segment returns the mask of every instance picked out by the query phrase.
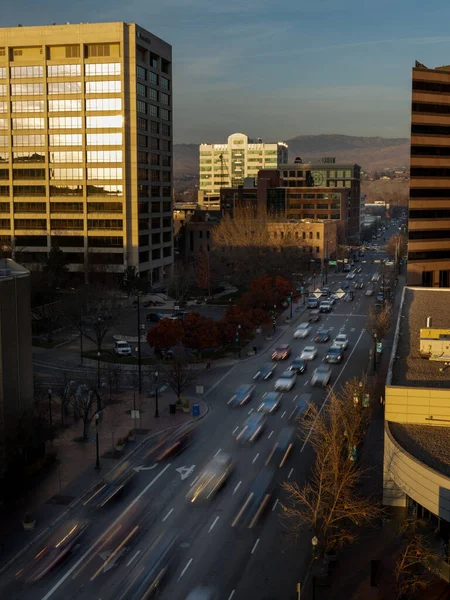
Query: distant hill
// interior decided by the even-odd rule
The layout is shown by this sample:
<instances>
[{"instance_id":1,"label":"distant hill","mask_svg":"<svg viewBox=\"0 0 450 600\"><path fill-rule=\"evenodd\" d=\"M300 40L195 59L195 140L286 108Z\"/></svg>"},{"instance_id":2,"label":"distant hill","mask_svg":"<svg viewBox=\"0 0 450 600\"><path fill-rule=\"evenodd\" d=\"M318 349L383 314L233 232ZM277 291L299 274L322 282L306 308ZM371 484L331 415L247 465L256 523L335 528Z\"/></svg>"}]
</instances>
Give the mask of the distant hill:
<instances>
[{"instance_id":1,"label":"distant hill","mask_svg":"<svg viewBox=\"0 0 450 600\"><path fill-rule=\"evenodd\" d=\"M311 158L313 159L325 156L335 156L337 162L353 162L359 164L365 171L378 170L387 167L403 167L409 165L409 138L360 137L334 134L300 135L286 141L289 146L289 159L294 160L298 155L304 160ZM174 173L175 179L190 176L198 177L198 144L175 144L173 148L174 154Z\"/></svg>"}]
</instances>

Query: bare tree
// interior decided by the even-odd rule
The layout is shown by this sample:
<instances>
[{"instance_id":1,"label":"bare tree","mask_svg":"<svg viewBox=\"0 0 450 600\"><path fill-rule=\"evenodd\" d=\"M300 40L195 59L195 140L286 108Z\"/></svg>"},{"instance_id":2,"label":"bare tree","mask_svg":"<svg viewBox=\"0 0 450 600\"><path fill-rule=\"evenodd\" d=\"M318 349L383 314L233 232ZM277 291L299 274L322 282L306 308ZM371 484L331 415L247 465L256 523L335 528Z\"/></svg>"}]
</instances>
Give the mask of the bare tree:
<instances>
[{"instance_id":1,"label":"bare tree","mask_svg":"<svg viewBox=\"0 0 450 600\"><path fill-rule=\"evenodd\" d=\"M192 365L188 363L186 359L180 358L175 358L168 363L164 363L160 365L161 380L167 383L170 388L174 391L177 396L177 404L182 404L182 393L187 387L197 379L198 375L198 371L194 369Z\"/></svg>"},{"instance_id":2,"label":"bare tree","mask_svg":"<svg viewBox=\"0 0 450 600\"><path fill-rule=\"evenodd\" d=\"M64 312L63 307L60 301L55 301L57 302L48 303L34 308L32 312L39 332L43 332L43 333L48 344L52 343L54 334L58 329L62 327L64 320Z\"/></svg>"},{"instance_id":3,"label":"bare tree","mask_svg":"<svg viewBox=\"0 0 450 600\"><path fill-rule=\"evenodd\" d=\"M195 285L195 271L193 265L188 265L176 262L173 269L173 274L168 283L168 295L176 300L176 302L181 302L185 301L191 288Z\"/></svg>"},{"instance_id":4,"label":"bare tree","mask_svg":"<svg viewBox=\"0 0 450 600\"><path fill-rule=\"evenodd\" d=\"M353 450L358 448L361 444L363 440L369 424L371 415L370 396L373 387L364 372L360 378L355 377L345 383L338 395L339 408L344 429L344 434L348 444L349 458L353 460ZM364 401L367 396L370 403L366 406Z\"/></svg>"},{"instance_id":5,"label":"bare tree","mask_svg":"<svg viewBox=\"0 0 450 600\"><path fill-rule=\"evenodd\" d=\"M369 316L369 320L367 324L367 330L371 333L372 337L376 337L380 342L385 336L391 327L392 321L392 313L389 306L385 304L383 309L379 312L376 311L374 307L370 308Z\"/></svg>"},{"instance_id":6,"label":"bare tree","mask_svg":"<svg viewBox=\"0 0 450 600\"><path fill-rule=\"evenodd\" d=\"M76 383L70 377L67 369L63 369L61 378L58 383L57 390L57 394L60 400L61 420L61 426L64 426L65 418L67 414L67 410L76 389Z\"/></svg>"}]
</instances>

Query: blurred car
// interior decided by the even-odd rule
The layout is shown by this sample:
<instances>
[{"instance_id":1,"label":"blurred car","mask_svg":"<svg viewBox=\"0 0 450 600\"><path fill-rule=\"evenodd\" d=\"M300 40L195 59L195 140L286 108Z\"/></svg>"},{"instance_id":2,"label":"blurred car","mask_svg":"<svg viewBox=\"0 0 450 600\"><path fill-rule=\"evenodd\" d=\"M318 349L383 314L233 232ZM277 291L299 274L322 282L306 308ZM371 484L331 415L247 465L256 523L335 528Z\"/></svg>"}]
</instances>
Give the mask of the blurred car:
<instances>
[{"instance_id":1,"label":"blurred car","mask_svg":"<svg viewBox=\"0 0 450 600\"><path fill-rule=\"evenodd\" d=\"M100 485L96 487L94 493L84 502L84 506L89 506L95 508L102 508L111 500L124 491L124 490L130 483L136 474L129 461L125 461L124 463L120 464L104 477Z\"/></svg>"},{"instance_id":2,"label":"blurred car","mask_svg":"<svg viewBox=\"0 0 450 600\"><path fill-rule=\"evenodd\" d=\"M317 334L315 341L317 343L324 343L328 341L330 337L330 330L326 329L324 330L320 330Z\"/></svg>"},{"instance_id":3,"label":"blurred car","mask_svg":"<svg viewBox=\"0 0 450 600\"><path fill-rule=\"evenodd\" d=\"M243 527L251 529L257 524L267 507L273 491L275 471L273 467L265 466L258 475L254 481L242 506L232 523L232 527Z\"/></svg>"},{"instance_id":4,"label":"blurred car","mask_svg":"<svg viewBox=\"0 0 450 600\"><path fill-rule=\"evenodd\" d=\"M150 598L161 586L161 584L175 561L176 542L178 537L176 533L170 531L165 533L161 533L146 550L143 556L128 573L117 592L116 596L118 600L142 600Z\"/></svg>"},{"instance_id":5,"label":"blurred car","mask_svg":"<svg viewBox=\"0 0 450 600\"><path fill-rule=\"evenodd\" d=\"M289 368L290 370L295 371L298 375L299 373L301 374L305 372L307 368L307 361L299 356L294 359L294 360Z\"/></svg>"},{"instance_id":6,"label":"blurred car","mask_svg":"<svg viewBox=\"0 0 450 600\"><path fill-rule=\"evenodd\" d=\"M314 297L310 297L307 301L307 308L310 309L316 309L319 305L319 301L318 299Z\"/></svg>"},{"instance_id":7,"label":"blurred car","mask_svg":"<svg viewBox=\"0 0 450 600\"><path fill-rule=\"evenodd\" d=\"M334 306L339 298L338 297L335 293L334 293L330 295L328 299L332 306Z\"/></svg>"},{"instance_id":8,"label":"blurred car","mask_svg":"<svg viewBox=\"0 0 450 600\"><path fill-rule=\"evenodd\" d=\"M351 272L346 275L346 279L349 280L353 280L355 277L355 273Z\"/></svg>"},{"instance_id":9,"label":"blurred car","mask_svg":"<svg viewBox=\"0 0 450 600\"><path fill-rule=\"evenodd\" d=\"M249 384L242 384L236 389L235 393L227 403L232 406L236 406L245 405L252 398L255 387L255 385Z\"/></svg>"},{"instance_id":10,"label":"blurred car","mask_svg":"<svg viewBox=\"0 0 450 600\"><path fill-rule=\"evenodd\" d=\"M343 290L348 290L350 287L349 283L346 281L344 281L341 286Z\"/></svg>"},{"instance_id":11,"label":"blurred car","mask_svg":"<svg viewBox=\"0 0 450 600\"><path fill-rule=\"evenodd\" d=\"M163 314L159 312L154 312L156 313L151 313L147 314L146 319L147 321L152 322L160 322L158 321L165 317L164 316Z\"/></svg>"},{"instance_id":12,"label":"blurred car","mask_svg":"<svg viewBox=\"0 0 450 600\"><path fill-rule=\"evenodd\" d=\"M291 354L291 347L287 344L283 344L278 346L277 346L273 353L272 354L272 359L275 360L284 360L288 358Z\"/></svg>"},{"instance_id":13,"label":"blurred car","mask_svg":"<svg viewBox=\"0 0 450 600\"><path fill-rule=\"evenodd\" d=\"M264 397L262 402L259 406L257 410L260 413L269 414L275 412L279 408L281 400L281 394L277 392L268 392Z\"/></svg>"},{"instance_id":14,"label":"blurred car","mask_svg":"<svg viewBox=\"0 0 450 600\"><path fill-rule=\"evenodd\" d=\"M149 448L144 456L145 463L151 462L154 463L159 462L170 456L175 456L181 453L188 446L191 441L195 431L195 426L191 425L192 426L183 426L173 431L170 431L163 434L157 439L153 446Z\"/></svg>"},{"instance_id":15,"label":"blurred car","mask_svg":"<svg viewBox=\"0 0 450 600\"><path fill-rule=\"evenodd\" d=\"M328 300L321 302L319 308L320 312L327 312L327 313L331 312L332 308L332 303Z\"/></svg>"},{"instance_id":16,"label":"blurred car","mask_svg":"<svg viewBox=\"0 0 450 600\"><path fill-rule=\"evenodd\" d=\"M320 311L316 309L313 309L309 314L309 322L312 323L319 321L321 317Z\"/></svg>"},{"instance_id":17,"label":"blurred car","mask_svg":"<svg viewBox=\"0 0 450 600\"><path fill-rule=\"evenodd\" d=\"M311 333L312 329L312 328L309 323L301 323L296 329L293 337L296 339L301 338L305 338Z\"/></svg>"},{"instance_id":18,"label":"blurred car","mask_svg":"<svg viewBox=\"0 0 450 600\"><path fill-rule=\"evenodd\" d=\"M308 418L310 411L309 407L312 401L312 393L302 393L296 400L294 407L288 418L290 420L294 419L299 421Z\"/></svg>"},{"instance_id":19,"label":"blurred car","mask_svg":"<svg viewBox=\"0 0 450 600\"><path fill-rule=\"evenodd\" d=\"M70 519L61 525L45 542L43 546L27 566L16 573L16 577L20 578L29 583L34 583L39 581L46 575L64 559L65 559L79 547L81 539L89 524L89 521L85 519Z\"/></svg>"},{"instance_id":20,"label":"blurred car","mask_svg":"<svg viewBox=\"0 0 450 600\"><path fill-rule=\"evenodd\" d=\"M294 387L297 377L297 372L291 369L284 371L276 381L274 386L276 391L290 391Z\"/></svg>"},{"instance_id":21,"label":"blurred car","mask_svg":"<svg viewBox=\"0 0 450 600\"><path fill-rule=\"evenodd\" d=\"M211 500L227 481L233 470L233 464L232 457L228 454L220 452L218 455L211 459L202 471L195 484L189 491L186 497L188 501L192 503Z\"/></svg>"},{"instance_id":22,"label":"blurred car","mask_svg":"<svg viewBox=\"0 0 450 600\"><path fill-rule=\"evenodd\" d=\"M376 299L378 302L382 302L384 299L384 294L381 292L379 292L376 297Z\"/></svg>"},{"instance_id":23,"label":"blurred car","mask_svg":"<svg viewBox=\"0 0 450 600\"><path fill-rule=\"evenodd\" d=\"M312 360L316 357L317 353L317 348L314 346L306 346L302 351L300 355L300 358L307 360Z\"/></svg>"},{"instance_id":24,"label":"blurred car","mask_svg":"<svg viewBox=\"0 0 450 600\"><path fill-rule=\"evenodd\" d=\"M242 427L240 431L236 436L236 440L245 443L251 443L257 440L261 434L264 428L266 423L266 419L265 415L254 413L247 418Z\"/></svg>"},{"instance_id":25,"label":"blurred car","mask_svg":"<svg viewBox=\"0 0 450 600\"><path fill-rule=\"evenodd\" d=\"M296 434L296 428L292 426L287 426L281 430L273 448L265 462L266 466L271 466L275 468L279 468L283 467L293 447Z\"/></svg>"},{"instance_id":26,"label":"blurred car","mask_svg":"<svg viewBox=\"0 0 450 600\"><path fill-rule=\"evenodd\" d=\"M345 334L341 333L337 335L333 341L333 345L340 346L342 346L344 350L347 349L348 345L348 336Z\"/></svg>"},{"instance_id":27,"label":"blurred car","mask_svg":"<svg viewBox=\"0 0 450 600\"><path fill-rule=\"evenodd\" d=\"M344 350L342 346L338 345L332 345L328 350L325 359L326 362L332 364L337 364L341 362L344 356Z\"/></svg>"},{"instance_id":28,"label":"blurred car","mask_svg":"<svg viewBox=\"0 0 450 600\"><path fill-rule=\"evenodd\" d=\"M276 363L272 363L268 362L270 363L264 363L260 368L253 378L255 380L261 379L266 380L272 377L273 373L276 368Z\"/></svg>"},{"instance_id":29,"label":"blurred car","mask_svg":"<svg viewBox=\"0 0 450 600\"><path fill-rule=\"evenodd\" d=\"M219 596L217 591L209 587L200 586L192 590L184 600L219 600Z\"/></svg>"},{"instance_id":30,"label":"blurred car","mask_svg":"<svg viewBox=\"0 0 450 600\"><path fill-rule=\"evenodd\" d=\"M374 290L372 288L368 288L365 293L366 296L372 296L374 294Z\"/></svg>"},{"instance_id":31,"label":"blurred car","mask_svg":"<svg viewBox=\"0 0 450 600\"><path fill-rule=\"evenodd\" d=\"M319 385L325 387L328 385L331 378L331 368L325 365L320 365L322 366L317 367L314 372L311 381L312 386Z\"/></svg>"},{"instance_id":32,"label":"blurred car","mask_svg":"<svg viewBox=\"0 0 450 600\"><path fill-rule=\"evenodd\" d=\"M360 266L356 271L357 274L360 274L362 272L362 268Z\"/></svg>"},{"instance_id":33,"label":"blurred car","mask_svg":"<svg viewBox=\"0 0 450 600\"><path fill-rule=\"evenodd\" d=\"M326 287L324 287L320 290L322 298L323 297L328 297L330 293L330 288Z\"/></svg>"}]
</instances>

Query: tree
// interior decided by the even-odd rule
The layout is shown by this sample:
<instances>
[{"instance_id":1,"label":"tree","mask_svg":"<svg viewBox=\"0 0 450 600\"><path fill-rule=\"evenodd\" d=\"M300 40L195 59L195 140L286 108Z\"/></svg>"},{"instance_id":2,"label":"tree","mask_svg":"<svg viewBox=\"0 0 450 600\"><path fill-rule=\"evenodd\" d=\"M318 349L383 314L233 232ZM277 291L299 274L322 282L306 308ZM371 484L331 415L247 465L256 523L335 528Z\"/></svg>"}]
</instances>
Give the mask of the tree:
<instances>
[{"instance_id":1,"label":"tree","mask_svg":"<svg viewBox=\"0 0 450 600\"><path fill-rule=\"evenodd\" d=\"M185 301L189 292L195 283L195 275L193 266L179 263L176 263L173 269L173 276L169 279L167 292L170 297L174 298L177 303Z\"/></svg>"},{"instance_id":2,"label":"tree","mask_svg":"<svg viewBox=\"0 0 450 600\"><path fill-rule=\"evenodd\" d=\"M385 336L391 327L392 321L392 313L389 306L385 305L383 309L379 312L376 311L374 307L370 307L369 318L367 328L372 337L376 337L380 342Z\"/></svg>"},{"instance_id":3,"label":"tree","mask_svg":"<svg viewBox=\"0 0 450 600\"><path fill-rule=\"evenodd\" d=\"M119 307L116 293L93 287L91 287L72 297L67 313L72 323L84 337L96 344L97 352L101 353L104 340L109 331L114 327L117 322L119 314Z\"/></svg>"},{"instance_id":4,"label":"tree","mask_svg":"<svg viewBox=\"0 0 450 600\"><path fill-rule=\"evenodd\" d=\"M355 377L345 383L338 395L339 407L346 440L348 441L349 456L352 457L353 449L357 449L362 443L370 421L371 413L370 401L368 406L363 405L364 395L371 396L372 387L366 374L364 372L360 378Z\"/></svg>"},{"instance_id":5,"label":"tree","mask_svg":"<svg viewBox=\"0 0 450 600\"><path fill-rule=\"evenodd\" d=\"M206 290L209 297L211 296L211 290L214 285L216 278L216 276L213 270L210 256L210 252L203 248L198 254L197 257L195 269L196 281L197 287L201 289Z\"/></svg>"},{"instance_id":6,"label":"tree","mask_svg":"<svg viewBox=\"0 0 450 600\"><path fill-rule=\"evenodd\" d=\"M75 415L82 420L83 426L83 435L82 437L84 441L88 441L89 437L89 426L97 413L98 397L99 391L91 389L89 386L83 384L79 386L75 394L72 398L71 403Z\"/></svg>"},{"instance_id":7,"label":"tree","mask_svg":"<svg viewBox=\"0 0 450 600\"><path fill-rule=\"evenodd\" d=\"M156 326L148 330L147 335L147 340L148 344L156 349L167 349L181 342L184 336L184 329L180 320L172 320L164 318L158 322Z\"/></svg>"},{"instance_id":8,"label":"tree","mask_svg":"<svg viewBox=\"0 0 450 600\"><path fill-rule=\"evenodd\" d=\"M148 281L145 279L140 277L139 271L137 267L129 264L125 270L120 281L120 288L127 293L128 298L134 293L147 291L148 287Z\"/></svg>"},{"instance_id":9,"label":"tree","mask_svg":"<svg viewBox=\"0 0 450 600\"><path fill-rule=\"evenodd\" d=\"M216 321L214 319L203 316L196 312L190 312L183 321L183 325L184 332L182 340L183 345L187 348L201 352L206 349L214 349L220 346L221 342L221 333Z\"/></svg>"},{"instance_id":10,"label":"tree","mask_svg":"<svg viewBox=\"0 0 450 600\"><path fill-rule=\"evenodd\" d=\"M68 263L66 255L58 246L52 246L43 264L43 272L48 274L49 284L54 290L64 286L67 280L68 267Z\"/></svg>"},{"instance_id":11,"label":"tree","mask_svg":"<svg viewBox=\"0 0 450 600\"><path fill-rule=\"evenodd\" d=\"M64 426L64 420L67 413L67 410L74 393L75 393L76 384L69 376L68 370L64 369L58 383L57 394L60 400L61 418L61 426Z\"/></svg>"},{"instance_id":12,"label":"tree","mask_svg":"<svg viewBox=\"0 0 450 600\"><path fill-rule=\"evenodd\" d=\"M62 326L64 318L64 311L60 301L49 303L33 308L33 317L38 331L43 333L48 344L52 342L54 333Z\"/></svg>"},{"instance_id":13,"label":"tree","mask_svg":"<svg viewBox=\"0 0 450 600\"><path fill-rule=\"evenodd\" d=\"M168 363L161 364L159 370L161 374L161 381L164 381L173 390L177 397L177 404L182 404L182 393L187 387L197 379L198 371L183 358L175 358Z\"/></svg>"}]
</instances>

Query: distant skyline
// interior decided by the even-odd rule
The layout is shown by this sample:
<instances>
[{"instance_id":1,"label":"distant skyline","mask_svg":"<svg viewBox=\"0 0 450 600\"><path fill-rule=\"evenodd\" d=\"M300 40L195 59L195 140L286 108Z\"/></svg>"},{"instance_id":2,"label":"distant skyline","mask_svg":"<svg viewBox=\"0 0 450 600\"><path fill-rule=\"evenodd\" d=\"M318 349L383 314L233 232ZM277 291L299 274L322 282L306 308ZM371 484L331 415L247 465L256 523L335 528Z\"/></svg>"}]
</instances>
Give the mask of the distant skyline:
<instances>
[{"instance_id":1,"label":"distant skyline","mask_svg":"<svg viewBox=\"0 0 450 600\"><path fill-rule=\"evenodd\" d=\"M395 2L384 0L287 0L281 5L268 0L168 0L157 3L140 0L119 1L115 0L79 0L69 5L56 0L15 0L2 9L2 26L111 21L135 22L172 44L174 64L174 143L222 142L233 132L240 132L269 141L281 141L298 135L328 133L362 136L410 137L411 69L416 59L430 68L450 63L450 5L442 0L399 0Z\"/></svg>"}]
</instances>

